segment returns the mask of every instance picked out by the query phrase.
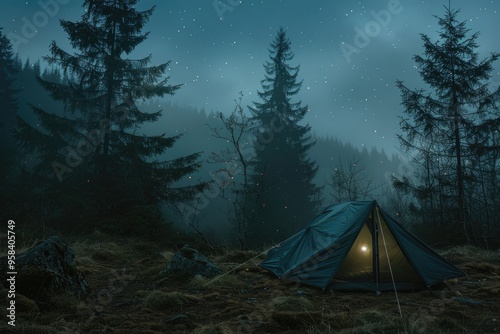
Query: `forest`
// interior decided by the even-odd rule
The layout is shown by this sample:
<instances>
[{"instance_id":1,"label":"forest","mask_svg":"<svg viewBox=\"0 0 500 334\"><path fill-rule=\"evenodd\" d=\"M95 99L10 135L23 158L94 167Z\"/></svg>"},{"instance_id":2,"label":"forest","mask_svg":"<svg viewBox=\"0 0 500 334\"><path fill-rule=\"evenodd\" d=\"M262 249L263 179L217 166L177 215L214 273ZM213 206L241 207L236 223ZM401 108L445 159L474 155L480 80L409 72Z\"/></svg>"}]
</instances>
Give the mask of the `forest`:
<instances>
[{"instance_id":1,"label":"forest","mask_svg":"<svg viewBox=\"0 0 500 334\"><path fill-rule=\"evenodd\" d=\"M75 243L78 269L97 284L105 284L105 273L95 268L120 264L121 256L132 256L119 245L158 254L160 258L134 259L135 279L131 285L140 290L127 307L138 307L135 301L149 302L148 309L167 309L222 300L223 288L234 289L251 299L253 283L265 289L278 282L269 282L247 262L262 258L262 251L280 243L307 226L326 207L338 203L376 200L397 222L428 245L444 251L467 273L493 282L487 295L475 294L487 312L498 296L498 281L489 278L500 274L494 255L500 244L500 88L492 85L491 78L500 54L479 54L478 33L470 31L459 10L448 8L436 18L440 31L437 39L421 34L423 53L412 56L422 82L420 88L406 85L404 73L393 86L401 101L398 132L399 154L389 153L374 146L360 149L334 135L320 136L304 119L309 112L308 101L301 101L302 81L300 64L295 62L293 38L283 26L261 45L270 55L261 68L260 90L252 98L242 94L228 98L235 104L232 110L199 109L171 102L177 91L190 89L169 75L170 62L154 63L165 55L128 58L149 37L144 27L156 8L140 11L135 8L137 0L85 1L85 12L78 21L60 20L60 25L73 49L62 48L62 41L55 40L41 59L23 58L14 52L8 36L0 28L0 91L1 115L0 209L2 221L16 221L17 249L27 249L55 235ZM242 266L224 268L240 277L205 289L206 280L191 281L189 291L203 291L178 296L168 304L165 297L145 293L137 286L147 281L167 292L169 284L184 292L183 277L148 278L144 271L158 268L186 244L212 255L221 263L243 262ZM410 332L411 320L383 319L379 311L366 311L363 320L349 316L350 309L332 311L336 318L317 318L316 309L303 297L321 298L306 288L299 287L291 304L304 303L301 310L283 309L263 331L284 330L288 321L304 325L302 318L286 318L290 312L307 310L315 322L308 333L326 333L325 324L336 322L339 331L374 317L390 332ZM158 332L194 330L191 315L177 312L183 316L162 324ZM479 314L459 327L419 314L442 333L471 329ZM113 319L105 325L78 324L82 332L95 332L119 320ZM472 265L471 255L457 250L472 250L486 264L478 269ZM232 299L238 314L250 311ZM111 313L120 313L115 294ZM230 333L231 324L212 333ZM355 309L348 294L340 296ZM163 307L154 304L156 296L162 298ZM249 320L245 326L255 328L263 329ZM156 244L164 248L163 254L154 250ZM29 306L43 313L41 304ZM456 307L466 308L473 298ZM143 319L152 316L141 308ZM489 322L484 332L497 327ZM107 315L96 312L103 323ZM273 310L280 311L275 297Z\"/></svg>"},{"instance_id":2,"label":"forest","mask_svg":"<svg viewBox=\"0 0 500 334\"><path fill-rule=\"evenodd\" d=\"M173 104L168 98L183 88L181 84L170 84L167 69L169 63L151 65L151 56L141 59L128 59L125 55L138 48L148 34L141 29L153 11L137 12L129 19L138 25L126 33L102 34L98 39L86 29L107 29L107 25L128 27L133 24L120 22L88 25L95 15L111 21L104 13L87 14L80 22L61 21L62 26L78 53L73 55L53 41L48 54L41 59L21 59L13 52L9 39L2 33L2 97L2 177L2 214L46 228L77 233L101 229L124 229L111 221L135 214L134 210L157 217L160 225L174 224L175 228L195 233L213 246L222 239L229 245L245 248L264 242L279 242L305 225L327 205L348 201L377 199L407 227L428 242L443 246L466 243L488 248L498 245L500 233L497 218L499 208L498 167L498 90L491 90L490 81L497 53L481 60L476 42L478 33L472 33L457 19L458 11L450 11L440 21L441 33L439 42L423 36L424 54L413 56L425 88L406 87L403 78L395 84L401 95L400 153L388 155L375 147L361 150L332 135L327 137L315 135L313 129L303 120L309 108L300 101L301 80L289 37L284 29L279 30L269 49L269 60L264 65L262 88L251 108L242 93L234 98L234 110L212 111ZM109 43L107 49L101 51L100 43Z\"/></svg>"}]
</instances>

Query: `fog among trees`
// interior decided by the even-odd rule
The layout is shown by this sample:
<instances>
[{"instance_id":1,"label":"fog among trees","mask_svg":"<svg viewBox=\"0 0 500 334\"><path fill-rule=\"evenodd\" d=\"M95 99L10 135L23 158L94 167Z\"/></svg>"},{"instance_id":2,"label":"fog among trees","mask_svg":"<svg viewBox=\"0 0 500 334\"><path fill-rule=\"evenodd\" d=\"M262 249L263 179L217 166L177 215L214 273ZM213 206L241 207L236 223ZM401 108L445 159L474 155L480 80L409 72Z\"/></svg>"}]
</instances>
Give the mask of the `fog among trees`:
<instances>
[{"instance_id":1,"label":"fog among trees","mask_svg":"<svg viewBox=\"0 0 500 334\"><path fill-rule=\"evenodd\" d=\"M22 59L12 51L11 43L0 29L0 63L4 74L0 78L2 113L1 210L3 219L10 217L63 233L83 234L98 230L124 234L131 233L154 234L160 229L174 233L190 233L212 247L223 245L245 248L280 242L304 226L326 206L339 202L376 199L402 224L432 244L472 244L488 248L499 244L500 182L499 108L500 90L492 88L490 80L498 54L483 55L478 52L477 33L468 30L458 11L448 8L438 19L441 34L436 39L422 34L423 53L413 57L423 83L420 87L406 86L403 73L393 87L401 95L400 154L387 154L382 150L367 145L361 150L333 134L326 136L319 135L303 118L309 112L308 101L301 99L302 82L300 64L295 61L294 37L282 28L260 46L269 51L269 58L259 70L262 80L257 96L228 96L234 103L234 110L201 110L172 103L171 97L181 90L190 90L168 74L169 62L157 63L169 56L153 54L140 59L128 58L149 37L143 26L154 13L154 8L144 11L135 10L135 0L84 2L85 12L77 22L62 20L60 25L75 50L65 50L56 39L41 59Z\"/></svg>"}]
</instances>

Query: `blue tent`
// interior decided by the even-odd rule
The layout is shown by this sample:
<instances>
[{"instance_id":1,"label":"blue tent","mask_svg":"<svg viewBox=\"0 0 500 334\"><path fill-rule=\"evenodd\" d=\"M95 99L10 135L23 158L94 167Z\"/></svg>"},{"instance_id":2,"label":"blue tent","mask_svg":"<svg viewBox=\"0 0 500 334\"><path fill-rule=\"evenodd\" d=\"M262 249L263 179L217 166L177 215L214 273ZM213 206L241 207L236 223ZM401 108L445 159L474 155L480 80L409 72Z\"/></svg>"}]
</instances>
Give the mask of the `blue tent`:
<instances>
[{"instance_id":1,"label":"blue tent","mask_svg":"<svg viewBox=\"0 0 500 334\"><path fill-rule=\"evenodd\" d=\"M392 218L375 201L346 202L328 207L306 227L276 247L270 250L266 258L259 266L269 271L284 280L298 282L324 289L347 290L384 291L393 290L395 285L397 290L418 290L438 284L448 279L464 276L465 274L426 245Z\"/></svg>"}]
</instances>

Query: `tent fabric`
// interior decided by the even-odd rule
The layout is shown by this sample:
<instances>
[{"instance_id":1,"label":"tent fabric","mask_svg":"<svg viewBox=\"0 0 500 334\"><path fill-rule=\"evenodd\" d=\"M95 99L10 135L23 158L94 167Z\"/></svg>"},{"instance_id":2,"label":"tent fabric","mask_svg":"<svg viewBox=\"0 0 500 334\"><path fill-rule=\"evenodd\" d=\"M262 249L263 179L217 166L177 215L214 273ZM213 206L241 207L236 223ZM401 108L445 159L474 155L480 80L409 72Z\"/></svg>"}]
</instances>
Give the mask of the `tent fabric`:
<instances>
[{"instance_id":1,"label":"tent fabric","mask_svg":"<svg viewBox=\"0 0 500 334\"><path fill-rule=\"evenodd\" d=\"M449 279L464 276L465 274L426 245L392 218L374 201L360 201L358 202L348 202L328 207L303 229L268 252L266 259L258 265L283 280L299 282L324 289L351 290L385 291L394 289L393 280L397 290L417 290L432 286Z\"/></svg>"}]
</instances>

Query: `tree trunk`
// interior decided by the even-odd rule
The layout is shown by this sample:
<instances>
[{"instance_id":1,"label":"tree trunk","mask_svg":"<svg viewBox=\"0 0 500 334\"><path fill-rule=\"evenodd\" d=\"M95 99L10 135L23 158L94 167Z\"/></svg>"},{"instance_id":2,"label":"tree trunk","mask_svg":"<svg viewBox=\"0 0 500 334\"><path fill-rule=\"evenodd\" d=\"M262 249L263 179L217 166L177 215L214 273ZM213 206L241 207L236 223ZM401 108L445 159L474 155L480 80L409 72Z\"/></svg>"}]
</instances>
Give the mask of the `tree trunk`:
<instances>
[{"instance_id":1,"label":"tree trunk","mask_svg":"<svg viewBox=\"0 0 500 334\"><path fill-rule=\"evenodd\" d=\"M461 155L460 128L459 130L459 107L458 103L454 97L453 109L454 117L454 135L455 139L456 161L457 184L458 192L458 213L457 217L458 221L463 227L464 233L468 243L470 244L471 242L468 232L467 225L465 217L464 196L464 190L463 177Z\"/></svg>"}]
</instances>

